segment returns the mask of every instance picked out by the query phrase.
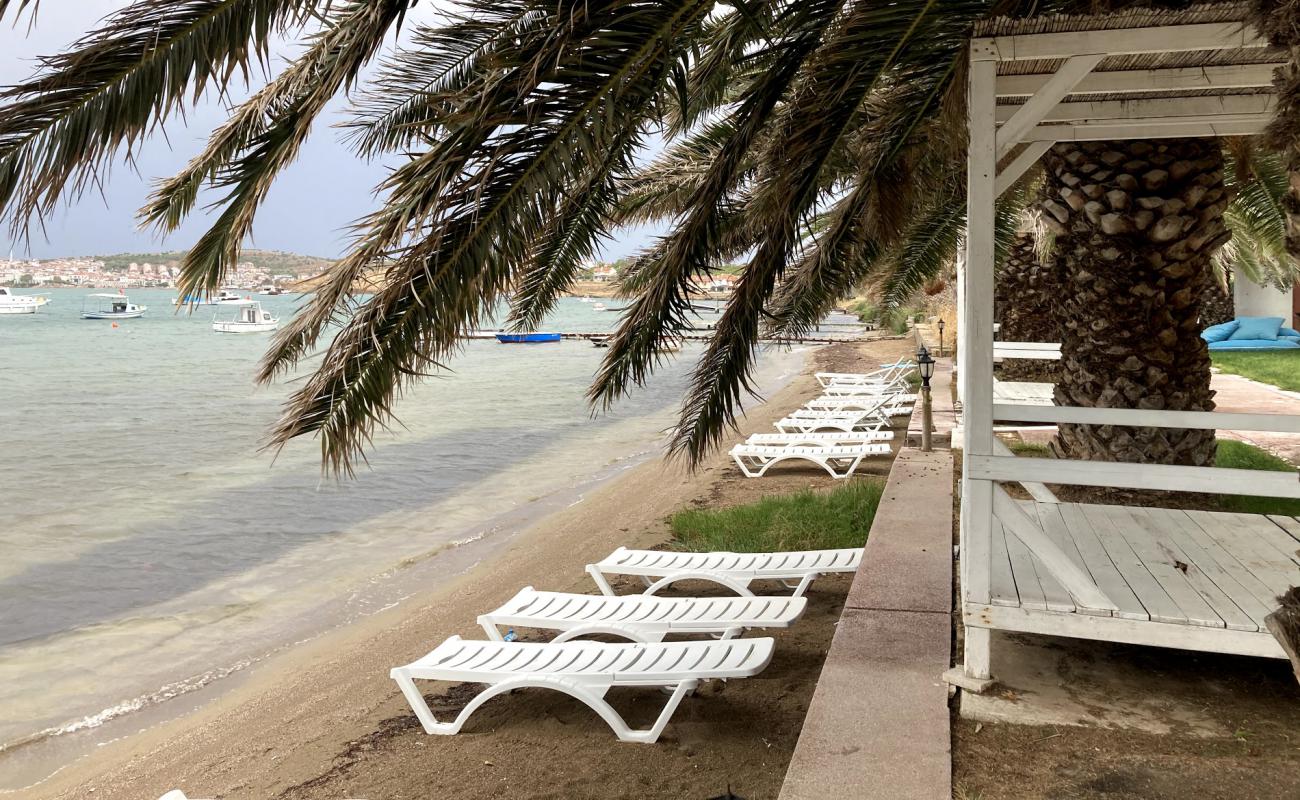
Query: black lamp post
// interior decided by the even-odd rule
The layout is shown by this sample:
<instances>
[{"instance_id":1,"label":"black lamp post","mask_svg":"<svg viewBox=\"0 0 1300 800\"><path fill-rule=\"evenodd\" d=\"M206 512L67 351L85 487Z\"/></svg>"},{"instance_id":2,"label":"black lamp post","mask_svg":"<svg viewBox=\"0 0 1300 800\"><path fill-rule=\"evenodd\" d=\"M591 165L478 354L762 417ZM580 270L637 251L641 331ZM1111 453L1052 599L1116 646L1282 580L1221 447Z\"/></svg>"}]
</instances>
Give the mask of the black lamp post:
<instances>
[{"instance_id":1,"label":"black lamp post","mask_svg":"<svg viewBox=\"0 0 1300 800\"><path fill-rule=\"evenodd\" d=\"M932 451L932 417L930 380L933 376L935 361L931 356L927 348L922 344L918 350L916 360L922 383L923 417L922 424L922 442L921 451L926 452Z\"/></svg>"},{"instance_id":2,"label":"black lamp post","mask_svg":"<svg viewBox=\"0 0 1300 800\"><path fill-rule=\"evenodd\" d=\"M938 353L941 358L944 356L944 336L945 322L941 317L937 322L938 334Z\"/></svg>"}]
</instances>

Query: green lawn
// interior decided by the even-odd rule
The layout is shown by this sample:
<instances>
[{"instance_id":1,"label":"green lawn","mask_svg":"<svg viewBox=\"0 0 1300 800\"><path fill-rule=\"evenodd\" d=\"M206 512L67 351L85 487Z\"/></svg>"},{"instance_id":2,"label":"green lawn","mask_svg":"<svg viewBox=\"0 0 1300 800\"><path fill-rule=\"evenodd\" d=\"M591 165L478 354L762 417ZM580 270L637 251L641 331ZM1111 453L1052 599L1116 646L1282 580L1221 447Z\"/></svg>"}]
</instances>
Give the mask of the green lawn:
<instances>
[{"instance_id":1,"label":"green lawn","mask_svg":"<svg viewBox=\"0 0 1300 800\"><path fill-rule=\"evenodd\" d=\"M1231 352L1219 351L1211 353L1213 364L1224 372L1236 374L1290 391L1300 391L1300 350L1249 352Z\"/></svg>"},{"instance_id":2,"label":"green lawn","mask_svg":"<svg viewBox=\"0 0 1300 800\"><path fill-rule=\"evenodd\" d=\"M765 497L754 503L722 509L695 509L678 512L671 517L670 522L676 545L684 550L750 552L824 549L859 547L864 544L883 492L884 481L864 478L844 484L829 493L799 492L794 494Z\"/></svg>"}]
</instances>

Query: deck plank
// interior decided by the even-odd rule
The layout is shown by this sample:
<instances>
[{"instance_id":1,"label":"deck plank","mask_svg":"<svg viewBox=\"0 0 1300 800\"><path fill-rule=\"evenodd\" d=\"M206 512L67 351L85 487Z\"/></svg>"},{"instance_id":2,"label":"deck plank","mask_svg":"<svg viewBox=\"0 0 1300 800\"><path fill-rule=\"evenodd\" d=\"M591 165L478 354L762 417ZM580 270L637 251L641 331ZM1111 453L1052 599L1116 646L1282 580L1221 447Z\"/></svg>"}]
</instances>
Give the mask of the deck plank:
<instances>
[{"instance_id":1,"label":"deck plank","mask_svg":"<svg viewBox=\"0 0 1300 800\"><path fill-rule=\"evenodd\" d=\"M1102 506L1102 511L1141 561L1144 568L1174 602L1190 624L1205 627L1226 627L1224 621L1204 598L1189 582L1185 573L1176 566L1175 559L1170 557L1157 546L1154 531L1144 524L1145 508L1113 506ZM1179 552L1177 562L1188 563L1186 555Z\"/></svg>"},{"instance_id":2,"label":"deck plank","mask_svg":"<svg viewBox=\"0 0 1300 800\"><path fill-rule=\"evenodd\" d=\"M1190 624L1187 615L1147 569L1121 532L1117 530L1105 506L1082 504L1079 507L1119 571L1153 620L1178 624Z\"/></svg>"},{"instance_id":3,"label":"deck plank","mask_svg":"<svg viewBox=\"0 0 1300 800\"><path fill-rule=\"evenodd\" d=\"M1273 598L1300 581L1300 568L1292 561L1287 559L1261 536L1255 535L1259 530L1239 517L1250 516L1217 512L1189 511L1187 515L1221 545L1224 550L1236 558L1267 587Z\"/></svg>"},{"instance_id":4,"label":"deck plank","mask_svg":"<svg viewBox=\"0 0 1300 800\"><path fill-rule=\"evenodd\" d=\"M1275 606L1274 597L1276 593L1236 556L1224 548L1222 544L1208 533L1189 513L1185 511L1171 518L1180 528L1186 538L1195 543L1256 600L1260 606L1270 610Z\"/></svg>"},{"instance_id":5,"label":"deck plank","mask_svg":"<svg viewBox=\"0 0 1300 800\"><path fill-rule=\"evenodd\" d=\"M1293 538L1296 540L1296 544L1300 546L1300 522L1295 517L1276 515L1268 515L1268 518L1280 527Z\"/></svg>"},{"instance_id":6,"label":"deck plank","mask_svg":"<svg viewBox=\"0 0 1300 800\"><path fill-rule=\"evenodd\" d=\"M1042 513L1049 518L1053 515L1060 518L1082 559L1098 586L1119 608L1114 616L1135 620L1149 620L1150 616L1121 574L1077 504L1059 504L1050 507L1046 505L1041 508Z\"/></svg>"},{"instance_id":7,"label":"deck plank","mask_svg":"<svg viewBox=\"0 0 1300 800\"><path fill-rule=\"evenodd\" d=\"M1040 513L1037 502L1022 502L1021 505L1026 514L1042 528L1050 540L1060 548L1072 562L1080 566L1091 577L1091 574L1059 517L1048 513ZM1065 612L1077 612L1109 616L1107 610L1076 607L1073 596L1046 568L1039 560L1035 558L1035 566L1050 609ZM1056 503L1046 503L1049 508L1054 507Z\"/></svg>"},{"instance_id":8,"label":"deck plank","mask_svg":"<svg viewBox=\"0 0 1300 800\"><path fill-rule=\"evenodd\" d=\"M990 602L995 605L1015 607L1020 606L1020 599L1014 579L1006 545L1006 533L1000 521L995 518L992 526L990 555L991 565Z\"/></svg>"},{"instance_id":9,"label":"deck plank","mask_svg":"<svg viewBox=\"0 0 1300 800\"><path fill-rule=\"evenodd\" d=\"M1231 515L1241 528L1257 536L1281 555L1300 568L1300 554L1297 550L1295 541L1290 534L1267 517L1259 514L1235 513Z\"/></svg>"},{"instance_id":10,"label":"deck plank","mask_svg":"<svg viewBox=\"0 0 1300 800\"><path fill-rule=\"evenodd\" d=\"M1258 631L1263 618L1254 616L1245 609L1256 609L1258 602L1193 541L1189 541L1173 518L1177 511L1155 508L1132 509L1133 516L1151 536L1153 545L1177 568L1180 562L1184 566L1179 570L1190 587L1200 595L1226 627L1235 630Z\"/></svg>"},{"instance_id":11,"label":"deck plank","mask_svg":"<svg viewBox=\"0 0 1300 800\"><path fill-rule=\"evenodd\" d=\"M1007 550L1016 587L1020 600L1021 607L1039 610L1048 610L1047 601L1034 566L1032 553L1014 534L1006 533L1003 526L1005 545Z\"/></svg>"}]
</instances>

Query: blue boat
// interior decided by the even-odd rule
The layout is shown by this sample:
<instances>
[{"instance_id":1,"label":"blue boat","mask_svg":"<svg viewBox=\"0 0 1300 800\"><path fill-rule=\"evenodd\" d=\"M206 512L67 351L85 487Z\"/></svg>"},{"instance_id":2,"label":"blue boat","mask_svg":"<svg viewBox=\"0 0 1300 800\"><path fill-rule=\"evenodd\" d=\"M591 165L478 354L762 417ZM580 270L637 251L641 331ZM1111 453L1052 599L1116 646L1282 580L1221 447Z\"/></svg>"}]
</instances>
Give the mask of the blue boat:
<instances>
[{"instance_id":1,"label":"blue boat","mask_svg":"<svg viewBox=\"0 0 1300 800\"><path fill-rule=\"evenodd\" d=\"M521 333L517 334L505 333L497 333L496 337L499 342L504 344L513 343L532 343L555 342L561 341L561 333Z\"/></svg>"}]
</instances>

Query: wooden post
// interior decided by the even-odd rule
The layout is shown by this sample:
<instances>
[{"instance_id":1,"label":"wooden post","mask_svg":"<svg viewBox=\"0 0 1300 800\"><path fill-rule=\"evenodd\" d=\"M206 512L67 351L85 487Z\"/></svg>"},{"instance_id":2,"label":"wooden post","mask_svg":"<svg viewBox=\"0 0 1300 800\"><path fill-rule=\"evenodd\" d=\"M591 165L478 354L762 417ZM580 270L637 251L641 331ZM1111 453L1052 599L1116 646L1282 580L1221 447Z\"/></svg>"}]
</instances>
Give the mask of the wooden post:
<instances>
[{"instance_id":1,"label":"wooden post","mask_svg":"<svg viewBox=\"0 0 1300 800\"><path fill-rule=\"evenodd\" d=\"M965 455L992 455L994 247L996 156L996 51L988 41L974 40L972 44L968 98L969 132L967 229L961 334L965 343L958 353L964 385L963 416ZM993 482L972 479L964 466L962 488L961 550L963 579L962 592L964 603L988 604L990 595L990 559L993 513ZM966 678L981 681L991 679L988 630L966 627L965 668Z\"/></svg>"}]
</instances>

